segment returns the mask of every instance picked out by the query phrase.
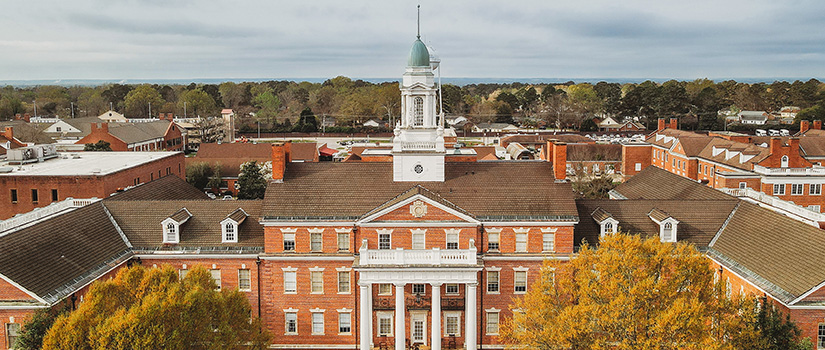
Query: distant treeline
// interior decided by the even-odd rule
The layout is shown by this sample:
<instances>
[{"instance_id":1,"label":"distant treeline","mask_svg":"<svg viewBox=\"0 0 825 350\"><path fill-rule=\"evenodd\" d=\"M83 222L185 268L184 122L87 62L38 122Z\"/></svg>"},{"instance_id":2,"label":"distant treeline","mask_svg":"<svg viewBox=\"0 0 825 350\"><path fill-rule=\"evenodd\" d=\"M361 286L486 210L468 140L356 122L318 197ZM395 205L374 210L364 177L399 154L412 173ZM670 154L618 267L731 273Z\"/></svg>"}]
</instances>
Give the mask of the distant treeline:
<instances>
[{"instance_id":1,"label":"distant treeline","mask_svg":"<svg viewBox=\"0 0 825 350\"><path fill-rule=\"evenodd\" d=\"M49 85L19 88L8 86L0 89L0 120L12 119L15 114L36 114L42 116L79 117L100 115L111 108L131 118L157 117L158 113L172 113L178 116L217 116L222 108L232 108L239 117L238 127L250 131L260 129L277 132L292 130L298 124L322 127L322 119L335 122L342 132L358 129L363 122L373 119L391 126L400 114L400 92L397 82L373 83L340 76L320 83L284 81L175 85L144 84L140 85L111 84L93 87L83 86L68 87ZM464 115L474 123L491 122L517 123L526 126L562 127L580 129L593 129L593 116L635 117L642 123L653 124L658 117L677 117L686 128L715 129L723 127L718 111L729 110L777 111L784 106L802 107L799 119L825 119L824 97L825 85L817 80L749 84L729 80L718 82L705 79L692 81L678 81L630 83L623 84L604 82L595 83L529 84L522 83L453 85L445 84L443 88L443 108L447 115ZM310 123L299 118L302 112L316 115L317 121Z\"/></svg>"}]
</instances>

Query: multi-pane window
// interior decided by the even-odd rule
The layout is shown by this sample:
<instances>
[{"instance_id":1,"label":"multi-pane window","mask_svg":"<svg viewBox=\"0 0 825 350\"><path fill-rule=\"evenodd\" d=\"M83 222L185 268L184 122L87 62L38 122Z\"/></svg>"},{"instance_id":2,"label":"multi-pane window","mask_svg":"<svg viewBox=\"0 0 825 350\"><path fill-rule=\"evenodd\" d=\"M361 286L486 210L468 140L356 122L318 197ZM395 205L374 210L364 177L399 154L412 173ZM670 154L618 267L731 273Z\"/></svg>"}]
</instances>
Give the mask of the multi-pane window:
<instances>
[{"instance_id":1,"label":"multi-pane window","mask_svg":"<svg viewBox=\"0 0 825 350\"><path fill-rule=\"evenodd\" d=\"M20 323L7 323L6 328L7 344L9 349L14 349L18 344L20 329Z\"/></svg>"},{"instance_id":2,"label":"multi-pane window","mask_svg":"<svg viewBox=\"0 0 825 350\"><path fill-rule=\"evenodd\" d=\"M459 285L457 284L446 284L445 286L446 294L449 295L455 295L459 294Z\"/></svg>"},{"instance_id":3,"label":"multi-pane window","mask_svg":"<svg viewBox=\"0 0 825 350\"><path fill-rule=\"evenodd\" d=\"M232 242L237 241L235 229L235 224L231 222L227 222L225 225L224 237L224 241Z\"/></svg>"},{"instance_id":4,"label":"multi-pane window","mask_svg":"<svg viewBox=\"0 0 825 350\"><path fill-rule=\"evenodd\" d=\"M339 313L339 333L351 333L351 314L347 312L341 312L343 313Z\"/></svg>"},{"instance_id":5,"label":"multi-pane window","mask_svg":"<svg viewBox=\"0 0 825 350\"><path fill-rule=\"evenodd\" d=\"M177 242L176 227L177 226L173 223L168 223L166 226L166 242Z\"/></svg>"},{"instance_id":6,"label":"multi-pane window","mask_svg":"<svg viewBox=\"0 0 825 350\"><path fill-rule=\"evenodd\" d=\"M662 240L665 242L670 242L674 241L673 232L673 227L672 223L669 222L665 222L663 226L663 231Z\"/></svg>"},{"instance_id":7,"label":"multi-pane window","mask_svg":"<svg viewBox=\"0 0 825 350\"><path fill-rule=\"evenodd\" d=\"M774 184L773 187L773 194L776 195L784 195L785 193L785 184Z\"/></svg>"},{"instance_id":8,"label":"multi-pane window","mask_svg":"<svg viewBox=\"0 0 825 350\"><path fill-rule=\"evenodd\" d=\"M349 293L350 291L350 272L346 271L339 271L338 274L338 293Z\"/></svg>"},{"instance_id":9,"label":"multi-pane window","mask_svg":"<svg viewBox=\"0 0 825 350\"><path fill-rule=\"evenodd\" d=\"M543 237L543 251L547 252L551 252L555 250L554 249L555 235L552 233L544 233L542 237Z\"/></svg>"},{"instance_id":10,"label":"multi-pane window","mask_svg":"<svg viewBox=\"0 0 825 350\"><path fill-rule=\"evenodd\" d=\"M283 236L283 243L284 251L294 251L295 249L295 234L293 233L284 233Z\"/></svg>"},{"instance_id":11,"label":"multi-pane window","mask_svg":"<svg viewBox=\"0 0 825 350\"><path fill-rule=\"evenodd\" d=\"M812 195L821 195L822 191L822 184L810 184L809 189L809 194Z\"/></svg>"},{"instance_id":12,"label":"multi-pane window","mask_svg":"<svg viewBox=\"0 0 825 350\"><path fill-rule=\"evenodd\" d=\"M525 293L527 284L527 271L515 271L514 278L514 293Z\"/></svg>"},{"instance_id":13,"label":"multi-pane window","mask_svg":"<svg viewBox=\"0 0 825 350\"><path fill-rule=\"evenodd\" d=\"M527 252L527 233L516 233L515 237L516 241L515 244L515 248L516 252Z\"/></svg>"},{"instance_id":14,"label":"multi-pane window","mask_svg":"<svg viewBox=\"0 0 825 350\"><path fill-rule=\"evenodd\" d=\"M392 293L392 284L379 284L378 287L378 294L381 295L391 295Z\"/></svg>"},{"instance_id":15,"label":"multi-pane window","mask_svg":"<svg viewBox=\"0 0 825 350\"><path fill-rule=\"evenodd\" d=\"M211 269L210 271L212 279L213 279L219 291L221 288L221 270L219 269Z\"/></svg>"},{"instance_id":16,"label":"multi-pane window","mask_svg":"<svg viewBox=\"0 0 825 350\"><path fill-rule=\"evenodd\" d=\"M424 122L424 102L422 97L414 97L414 115L413 126L423 126Z\"/></svg>"},{"instance_id":17,"label":"multi-pane window","mask_svg":"<svg viewBox=\"0 0 825 350\"><path fill-rule=\"evenodd\" d=\"M284 293L297 293L297 272L293 271L285 271L284 274Z\"/></svg>"},{"instance_id":18,"label":"multi-pane window","mask_svg":"<svg viewBox=\"0 0 825 350\"><path fill-rule=\"evenodd\" d=\"M804 188L803 184L792 184L791 187L791 195L802 195L803 193L803 188Z\"/></svg>"},{"instance_id":19,"label":"multi-pane window","mask_svg":"<svg viewBox=\"0 0 825 350\"><path fill-rule=\"evenodd\" d=\"M459 335L459 321L460 315L457 313L445 313L445 334L449 336Z\"/></svg>"},{"instance_id":20,"label":"multi-pane window","mask_svg":"<svg viewBox=\"0 0 825 350\"><path fill-rule=\"evenodd\" d=\"M747 183L745 182L740 182L739 185L739 189L745 189L747 187Z\"/></svg>"},{"instance_id":21,"label":"multi-pane window","mask_svg":"<svg viewBox=\"0 0 825 350\"><path fill-rule=\"evenodd\" d=\"M817 349L825 349L825 324L821 323L818 326L817 347Z\"/></svg>"},{"instance_id":22,"label":"multi-pane window","mask_svg":"<svg viewBox=\"0 0 825 350\"><path fill-rule=\"evenodd\" d=\"M337 242L338 250L341 251L348 251L349 249L349 233L338 233L337 238Z\"/></svg>"},{"instance_id":23,"label":"multi-pane window","mask_svg":"<svg viewBox=\"0 0 825 350\"><path fill-rule=\"evenodd\" d=\"M499 312L487 312L486 334L494 335L499 333Z\"/></svg>"},{"instance_id":24,"label":"multi-pane window","mask_svg":"<svg viewBox=\"0 0 825 350\"><path fill-rule=\"evenodd\" d=\"M379 234L379 249L391 249L390 238L390 234Z\"/></svg>"},{"instance_id":25,"label":"multi-pane window","mask_svg":"<svg viewBox=\"0 0 825 350\"><path fill-rule=\"evenodd\" d=\"M238 287L240 291L250 291L251 289L251 285L250 270L248 269L239 269L238 272Z\"/></svg>"},{"instance_id":26,"label":"multi-pane window","mask_svg":"<svg viewBox=\"0 0 825 350\"><path fill-rule=\"evenodd\" d=\"M311 244L311 251L316 252L320 252L322 249L322 234L320 233L312 233L310 234Z\"/></svg>"},{"instance_id":27,"label":"multi-pane window","mask_svg":"<svg viewBox=\"0 0 825 350\"><path fill-rule=\"evenodd\" d=\"M319 271L312 271L310 272L311 282L311 293L323 293L323 272Z\"/></svg>"},{"instance_id":28,"label":"multi-pane window","mask_svg":"<svg viewBox=\"0 0 825 350\"><path fill-rule=\"evenodd\" d=\"M425 233L423 232L413 232L412 235L412 249L421 250L425 249Z\"/></svg>"},{"instance_id":29,"label":"multi-pane window","mask_svg":"<svg viewBox=\"0 0 825 350\"><path fill-rule=\"evenodd\" d=\"M446 234L446 249L458 249L459 243L459 237L458 233L454 232L451 232Z\"/></svg>"},{"instance_id":30,"label":"multi-pane window","mask_svg":"<svg viewBox=\"0 0 825 350\"><path fill-rule=\"evenodd\" d=\"M487 292L490 293L498 293L499 291L499 271L488 271L487 274Z\"/></svg>"},{"instance_id":31,"label":"multi-pane window","mask_svg":"<svg viewBox=\"0 0 825 350\"><path fill-rule=\"evenodd\" d=\"M488 250L493 251L498 251L499 249L499 233L494 233L490 232L492 233L488 233Z\"/></svg>"},{"instance_id":32,"label":"multi-pane window","mask_svg":"<svg viewBox=\"0 0 825 350\"><path fill-rule=\"evenodd\" d=\"M285 333L290 334L297 334L297 313L293 312L288 312L286 313L285 314Z\"/></svg>"},{"instance_id":33,"label":"multi-pane window","mask_svg":"<svg viewBox=\"0 0 825 350\"><path fill-rule=\"evenodd\" d=\"M324 334L324 314L321 312L313 312L312 315L312 334Z\"/></svg>"},{"instance_id":34,"label":"multi-pane window","mask_svg":"<svg viewBox=\"0 0 825 350\"><path fill-rule=\"evenodd\" d=\"M384 312L378 314L378 336L392 336L392 313L382 313Z\"/></svg>"},{"instance_id":35,"label":"multi-pane window","mask_svg":"<svg viewBox=\"0 0 825 350\"><path fill-rule=\"evenodd\" d=\"M412 284L412 294L416 294L423 295L425 292L425 284Z\"/></svg>"}]
</instances>

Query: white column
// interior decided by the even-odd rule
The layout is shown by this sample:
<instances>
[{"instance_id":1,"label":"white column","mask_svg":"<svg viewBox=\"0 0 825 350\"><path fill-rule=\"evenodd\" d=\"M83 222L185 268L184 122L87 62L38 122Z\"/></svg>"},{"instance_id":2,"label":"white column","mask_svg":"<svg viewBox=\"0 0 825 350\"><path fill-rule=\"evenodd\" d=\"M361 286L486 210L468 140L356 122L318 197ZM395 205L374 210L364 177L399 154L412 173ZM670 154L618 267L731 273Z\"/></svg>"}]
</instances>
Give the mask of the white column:
<instances>
[{"instance_id":1,"label":"white column","mask_svg":"<svg viewBox=\"0 0 825 350\"><path fill-rule=\"evenodd\" d=\"M441 310L441 283L432 283L432 300L431 333L431 350L441 350Z\"/></svg>"},{"instance_id":2,"label":"white column","mask_svg":"<svg viewBox=\"0 0 825 350\"><path fill-rule=\"evenodd\" d=\"M405 323L405 298L404 291L405 283L395 283L395 350L405 350L406 346Z\"/></svg>"},{"instance_id":3,"label":"white column","mask_svg":"<svg viewBox=\"0 0 825 350\"><path fill-rule=\"evenodd\" d=\"M371 332L372 324L371 295L371 284L360 284L360 313L359 317L360 321L359 323L360 327L360 349L364 350L367 349L371 349Z\"/></svg>"},{"instance_id":4,"label":"white column","mask_svg":"<svg viewBox=\"0 0 825 350\"><path fill-rule=\"evenodd\" d=\"M476 307L477 309L476 300L477 283L467 283L465 291L465 342L467 350L473 350L477 349L477 340Z\"/></svg>"}]
</instances>

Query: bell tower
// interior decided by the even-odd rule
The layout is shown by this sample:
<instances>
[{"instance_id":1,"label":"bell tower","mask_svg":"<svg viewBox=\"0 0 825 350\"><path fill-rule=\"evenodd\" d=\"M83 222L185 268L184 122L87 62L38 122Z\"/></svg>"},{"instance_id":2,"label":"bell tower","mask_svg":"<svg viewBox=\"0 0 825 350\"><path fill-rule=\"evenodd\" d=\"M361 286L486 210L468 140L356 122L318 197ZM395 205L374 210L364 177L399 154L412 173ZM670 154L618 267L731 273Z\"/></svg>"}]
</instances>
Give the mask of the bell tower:
<instances>
[{"instance_id":1,"label":"bell tower","mask_svg":"<svg viewBox=\"0 0 825 350\"><path fill-rule=\"evenodd\" d=\"M438 60L432 61L427 47L420 39L420 31L410 51L405 73L400 84L401 96L401 120L394 128L393 151L394 181L422 182L427 181L444 181L444 170L445 156L443 116L437 113L437 95L438 89L433 72L438 65Z\"/></svg>"}]
</instances>

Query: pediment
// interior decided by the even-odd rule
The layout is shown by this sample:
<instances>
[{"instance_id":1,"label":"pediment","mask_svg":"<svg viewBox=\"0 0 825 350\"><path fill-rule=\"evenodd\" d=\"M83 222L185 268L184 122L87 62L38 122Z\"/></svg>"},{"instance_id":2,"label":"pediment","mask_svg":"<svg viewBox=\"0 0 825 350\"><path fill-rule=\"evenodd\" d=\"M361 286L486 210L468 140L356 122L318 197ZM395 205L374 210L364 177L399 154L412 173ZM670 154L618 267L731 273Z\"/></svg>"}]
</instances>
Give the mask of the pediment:
<instances>
[{"instance_id":1,"label":"pediment","mask_svg":"<svg viewBox=\"0 0 825 350\"><path fill-rule=\"evenodd\" d=\"M453 223L457 222L478 223L478 221L469 213L458 207L434 193L420 186L416 186L375 208L366 214L359 220L359 224L370 223L404 223L438 222Z\"/></svg>"}]
</instances>

